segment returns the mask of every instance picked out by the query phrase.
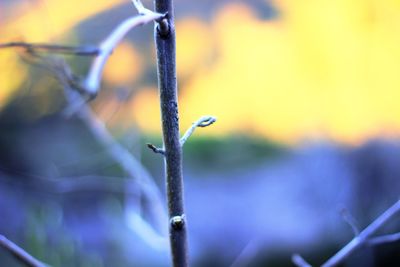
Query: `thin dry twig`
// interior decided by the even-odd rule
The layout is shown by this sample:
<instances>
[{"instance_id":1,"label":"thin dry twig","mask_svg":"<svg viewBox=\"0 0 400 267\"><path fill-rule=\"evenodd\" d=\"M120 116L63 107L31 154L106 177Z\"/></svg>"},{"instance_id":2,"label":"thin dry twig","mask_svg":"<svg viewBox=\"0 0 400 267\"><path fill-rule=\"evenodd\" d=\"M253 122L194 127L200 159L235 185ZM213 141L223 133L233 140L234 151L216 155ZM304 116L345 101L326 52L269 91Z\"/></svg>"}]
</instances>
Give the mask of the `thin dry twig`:
<instances>
[{"instance_id":1,"label":"thin dry twig","mask_svg":"<svg viewBox=\"0 0 400 267\"><path fill-rule=\"evenodd\" d=\"M161 148L159 148L154 145L150 143L148 143L146 144L148 148L152 150L154 153L164 155L165 157L165 150Z\"/></svg>"},{"instance_id":2,"label":"thin dry twig","mask_svg":"<svg viewBox=\"0 0 400 267\"><path fill-rule=\"evenodd\" d=\"M129 18L125 20L117 26L109 36L100 44L99 49L100 53L93 61L84 84L84 86L90 95L96 95L98 92L103 69L106 62L108 58L114 49L126 34L132 29L138 26L143 25L156 20L162 19L166 15L150 11L143 14Z\"/></svg>"},{"instance_id":3,"label":"thin dry twig","mask_svg":"<svg viewBox=\"0 0 400 267\"><path fill-rule=\"evenodd\" d=\"M354 234L354 236L358 236L360 232L359 228L357 227L355 218L354 218L346 208L342 208L340 212L343 219L351 228Z\"/></svg>"},{"instance_id":4,"label":"thin dry twig","mask_svg":"<svg viewBox=\"0 0 400 267\"><path fill-rule=\"evenodd\" d=\"M20 247L2 235L0 235L0 246L2 247L11 253L17 260L30 267L49 267L49 266L36 259Z\"/></svg>"},{"instance_id":5,"label":"thin dry twig","mask_svg":"<svg viewBox=\"0 0 400 267\"><path fill-rule=\"evenodd\" d=\"M161 195L157 186L146 169L132 156L133 155L117 142L113 138L104 125L91 111L85 104L76 115L82 119L82 120L97 140L105 147L106 147L108 152L113 158L123 169L129 176L137 180L140 187L143 192L145 197L149 200L152 205L153 209L152 215L156 218L158 218L158 226L159 230L163 229L164 223L167 217L165 211ZM72 93L76 93L75 91L71 91Z\"/></svg>"},{"instance_id":6,"label":"thin dry twig","mask_svg":"<svg viewBox=\"0 0 400 267\"><path fill-rule=\"evenodd\" d=\"M301 267L312 267L308 262L303 259L301 255L297 254L293 254L295 255L292 255L292 261L296 266Z\"/></svg>"},{"instance_id":7,"label":"thin dry twig","mask_svg":"<svg viewBox=\"0 0 400 267\"><path fill-rule=\"evenodd\" d=\"M96 56L99 54L99 50L97 47L85 46L78 46L78 47L62 45L50 44L34 43L18 42L11 42L7 43L0 44L0 48L9 48L20 47L25 49L28 51L45 52L49 53L70 54L80 56Z\"/></svg>"},{"instance_id":8,"label":"thin dry twig","mask_svg":"<svg viewBox=\"0 0 400 267\"><path fill-rule=\"evenodd\" d=\"M255 237L254 239L250 240L242 250L231 265L230 267L232 267L251 266L251 261L255 259L260 248L260 246Z\"/></svg>"},{"instance_id":9,"label":"thin dry twig","mask_svg":"<svg viewBox=\"0 0 400 267\"><path fill-rule=\"evenodd\" d=\"M206 127L216 122L216 118L212 116L203 116L191 125L191 126L180 139L180 145L183 146L187 140L193 133L197 127Z\"/></svg>"},{"instance_id":10,"label":"thin dry twig","mask_svg":"<svg viewBox=\"0 0 400 267\"><path fill-rule=\"evenodd\" d=\"M368 242L369 238L386 223L397 214L400 210L400 200L399 200L382 214L358 235L355 237L345 246L323 264L322 267L330 267L335 266L339 264L357 249Z\"/></svg>"},{"instance_id":11,"label":"thin dry twig","mask_svg":"<svg viewBox=\"0 0 400 267\"><path fill-rule=\"evenodd\" d=\"M383 244L395 242L400 241L400 233L393 233L395 234L391 234L375 237L368 240L367 244L371 246L381 245Z\"/></svg>"},{"instance_id":12,"label":"thin dry twig","mask_svg":"<svg viewBox=\"0 0 400 267\"><path fill-rule=\"evenodd\" d=\"M154 12L144 7L141 1L139 0L132 0L132 2L140 15L144 15L154 13Z\"/></svg>"},{"instance_id":13,"label":"thin dry twig","mask_svg":"<svg viewBox=\"0 0 400 267\"><path fill-rule=\"evenodd\" d=\"M384 212L368 226L362 231L357 235L346 245L334 255L325 262L321 267L331 267L336 266L341 263L353 253L362 246L367 245L377 245L385 243L394 242L400 240L400 233L393 234L376 237L370 237L374 234L386 223L393 218L396 214L400 212L400 200L399 200ZM308 264L299 254L293 254L292 259L293 263L301 267L312 266L310 265L302 265L302 262Z\"/></svg>"},{"instance_id":14,"label":"thin dry twig","mask_svg":"<svg viewBox=\"0 0 400 267\"><path fill-rule=\"evenodd\" d=\"M71 71L69 67L63 59L55 58L48 59L42 58L43 61L47 69L56 76L57 80L62 84L68 103L72 105L76 103L85 103L76 110L76 116L82 120L88 129L93 135L96 140L106 148L108 153L130 177L135 179L144 195L152 205L151 215L156 219L157 225L157 229L164 235L165 230L164 223L167 219L161 193L150 174L135 157L114 139L105 126L103 122L96 117L77 91L72 88L69 79L71 79Z\"/></svg>"},{"instance_id":15,"label":"thin dry twig","mask_svg":"<svg viewBox=\"0 0 400 267\"><path fill-rule=\"evenodd\" d=\"M102 41L98 48L88 47L75 47L62 45L44 44L36 44L21 42L13 42L2 44L0 44L0 48L17 47L24 47L29 53L44 51L44 52L59 53L79 55L85 55L96 56L91 65L85 80L82 84L71 86L74 88L78 88L92 99L98 92L105 63L112 52L127 33L133 28L155 21L160 21L167 15L165 14L157 13L145 8L139 0L132 0L139 13L139 15L126 19L117 26L106 39ZM86 98L83 103L87 102Z\"/></svg>"}]
</instances>

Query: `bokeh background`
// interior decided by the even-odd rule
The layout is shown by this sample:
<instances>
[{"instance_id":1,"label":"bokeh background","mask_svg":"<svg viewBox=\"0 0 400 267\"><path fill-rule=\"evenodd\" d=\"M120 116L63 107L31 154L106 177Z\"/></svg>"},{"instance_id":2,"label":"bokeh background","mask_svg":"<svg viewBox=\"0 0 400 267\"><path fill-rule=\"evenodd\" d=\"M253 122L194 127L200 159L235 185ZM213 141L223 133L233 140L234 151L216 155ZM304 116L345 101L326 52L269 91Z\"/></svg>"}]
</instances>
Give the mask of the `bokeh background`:
<instances>
[{"instance_id":1,"label":"bokeh background","mask_svg":"<svg viewBox=\"0 0 400 267\"><path fill-rule=\"evenodd\" d=\"M290 255L296 252L302 253L312 264L319 265L352 238L351 228L343 221L343 214L354 217L357 225L362 229L399 198L400 188L400 104L400 1L394 0L310 0L188 1L176 0L177 66L181 132L202 115L214 115L219 119L215 125L197 131L184 147L184 167L191 262L195 266L291 266ZM148 207L137 193L139 185L135 184L79 119L62 115L66 104L61 86L47 71L24 62L23 49L0 49L0 227L0 232L40 259L54 266L169 266L169 256L162 229L158 234L152 227L155 223L146 212ZM164 195L163 159L147 150L146 142L162 145L152 24L133 30L115 50L105 68L100 95L89 104L119 143L130 151L150 173ZM76 45L97 45L124 19L137 13L129 0L66 1L54 0L0 0L0 43L19 41ZM400 266L400 243L363 248L346 261L346 266ZM65 56L74 73L84 77L92 60L88 57ZM0 250L0 261L7 266L20 266L8 253ZM400 231L399 221L393 221L381 233ZM140 214L146 223L138 224L131 214ZM152 1L143 1L147 7L152 7Z\"/></svg>"}]
</instances>

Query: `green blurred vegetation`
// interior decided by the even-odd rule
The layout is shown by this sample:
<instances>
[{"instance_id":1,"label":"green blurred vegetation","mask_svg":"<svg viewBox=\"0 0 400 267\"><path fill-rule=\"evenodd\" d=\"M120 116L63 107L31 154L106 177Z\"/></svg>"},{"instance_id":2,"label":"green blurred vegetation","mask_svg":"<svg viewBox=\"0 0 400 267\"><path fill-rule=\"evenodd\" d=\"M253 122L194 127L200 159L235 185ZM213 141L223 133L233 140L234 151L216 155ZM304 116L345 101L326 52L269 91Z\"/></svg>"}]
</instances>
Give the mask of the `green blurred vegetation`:
<instances>
[{"instance_id":1,"label":"green blurred vegetation","mask_svg":"<svg viewBox=\"0 0 400 267\"><path fill-rule=\"evenodd\" d=\"M241 169L259 164L267 164L286 155L289 151L289 147L279 143L273 142L261 137L244 135L228 135L220 137L212 136L204 136L196 137L196 132L185 144L183 149L185 166L194 171L206 171L208 168L211 172L216 171L223 171ZM151 135L141 137L142 148L144 149L142 152L144 164L148 166L155 166L154 157L159 161L159 157L150 151L144 144L151 143L160 146L161 140L161 136Z\"/></svg>"}]
</instances>

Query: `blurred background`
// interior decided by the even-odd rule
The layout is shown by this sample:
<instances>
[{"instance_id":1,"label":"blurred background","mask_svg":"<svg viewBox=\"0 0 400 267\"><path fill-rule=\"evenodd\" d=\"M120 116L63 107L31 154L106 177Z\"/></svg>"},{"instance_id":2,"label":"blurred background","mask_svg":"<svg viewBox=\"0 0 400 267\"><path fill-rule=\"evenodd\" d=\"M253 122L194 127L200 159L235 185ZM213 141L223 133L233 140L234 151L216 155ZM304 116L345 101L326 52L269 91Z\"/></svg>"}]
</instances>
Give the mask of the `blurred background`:
<instances>
[{"instance_id":1,"label":"blurred background","mask_svg":"<svg viewBox=\"0 0 400 267\"><path fill-rule=\"evenodd\" d=\"M184 171L186 210L188 219L191 266L293 266L290 259L292 253L300 253L312 264L319 266L353 237L352 230L343 218L354 217L355 223L361 230L399 198L400 188L400 73L400 1L394 0L305 0L191 1L175 0L180 123L182 133L202 115L214 115L219 119L214 125L197 131L184 146ZM162 144L152 24L132 30L114 52L105 66L101 92L89 105L93 112L89 118L105 125L120 149L129 151L129 159L134 162L132 175L110 151L110 144L101 139L86 120L75 115L65 116L66 101L61 84L46 69L26 62L24 49L16 48L0 49L0 232L39 259L53 266L170 266L166 236L164 168L162 157L146 149L146 143ZM56 0L0 0L0 43L18 41L74 45L97 45L124 19L137 13L129 0L66 1ZM372 247L364 247L347 259L345 266L400 266L400 242ZM91 57L63 56L75 74L84 78L91 62ZM22 266L4 250L0 250L0 266ZM400 231L400 223L394 219L379 234ZM152 8L152 1L143 1L146 7Z\"/></svg>"}]
</instances>

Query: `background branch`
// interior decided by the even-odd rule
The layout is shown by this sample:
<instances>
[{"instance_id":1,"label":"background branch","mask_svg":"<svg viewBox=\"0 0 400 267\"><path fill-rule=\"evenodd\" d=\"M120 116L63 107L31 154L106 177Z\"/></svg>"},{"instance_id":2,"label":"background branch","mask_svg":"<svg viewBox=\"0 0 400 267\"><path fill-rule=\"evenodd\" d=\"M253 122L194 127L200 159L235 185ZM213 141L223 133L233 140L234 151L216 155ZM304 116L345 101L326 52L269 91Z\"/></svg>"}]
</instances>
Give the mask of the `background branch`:
<instances>
[{"instance_id":1,"label":"background branch","mask_svg":"<svg viewBox=\"0 0 400 267\"><path fill-rule=\"evenodd\" d=\"M136 16L129 18L125 20L116 27L113 31L100 45L99 49L100 53L94 60L91 66L84 84L84 86L90 95L97 95L99 87L103 69L106 62L113 50L128 32L135 27L146 24L155 20L158 20L166 16L160 13L151 12L147 12L146 14Z\"/></svg>"},{"instance_id":2,"label":"background branch","mask_svg":"<svg viewBox=\"0 0 400 267\"><path fill-rule=\"evenodd\" d=\"M333 256L324 263L321 267L330 267L335 266L339 264L361 246L367 243L370 237L386 223L392 218L400 211L400 200L388 209L367 227L362 231L355 237L345 246Z\"/></svg>"},{"instance_id":3,"label":"background branch","mask_svg":"<svg viewBox=\"0 0 400 267\"><path fill-rule=\"evenodd\" d=\"M308 262L303 259L301 255L297 254L293 254L295 255L292 255L292 261L296 266L301 267L312 267Z\"/></svg>"},{"instance_id":4,"label":"background branch","mask_svg":"<svg viewBox=\"0 0 400 267\"><path fill-rule=\"evenodd\" d=\"M387 243L395 242L400 241L400 233L393 233L395 234L390 234L376 237L369 239L367 244L372 246L379 245Z\"/></svg>"},{"instance_id":5,"label":"background branch","mask_svg":"<svg viewBox=\"0 0 400 267\"><path fill-rule=\"evenodd\" d=\"M343 262L347 258L355 251L364 245L377 245L390 242L394 242L400 240L400 233L399 233L377 237L370 237L374 234L386 223L391 219L398 213L400 212L400 200L399 200L389 208L368 226L362 231L358 234L346 245L334 255L323 264L320 266L325 267L331 267L336 266ZM292 257L292 262L300 267L311 267L299 254L294 254ZM353 229L353 220L350 220L349 222ZM354 224L355 229L357 229Z\"/></svg>"},{"instance_id":6,"label":"background branch","mask_svg":"<svg viewBox=\"0 0 400 267\"><path fill-rule=\"evenodd\" d=\"M28 51L44 52L53 53L67 54L71 54L79 56L96 56L99 54L99 50L97 47L83 46L77 46L79 47L61 45L51 44L43 44L39 43L35 44L33 43L19 42L10 42L8 43L0 44L0 48L10 48L19 47L24 48Z\"/></svg>"},{"instance_id":7,"label":"background branch","mask_svg":"<svg viewBox=\"0 0 400 267\"><path fill-rule=\"evenodd\" d=\"M32 267L50 267L36 259L20 247L2 235L0 235L0 246L7 250L8 251L20 262L27 266Z\"/></svg>"},{"instance_id":8,"label":"background branch","mask_svg":"<svg viewBox=\"0 0 400 267\"><path fill-rule=\"evenodd\" d=\"M135 157L114 139L105 126L93 113L87 104L82 100L82 96L75 90L71 86L71 82L69 81L72 77L72 73L69 67L63 59L53 58L48 59L42 58L45 63L46 68L52 72L56 77L58 81L62 84L67 101L71 105L75 105L75 103L83 103L76 111L75 115L80 118L87 128L98 142L105 147L107 152L120 166L129 177L134 178L138 185L144 196L149 202L151 207L150 211L153 218L156 218L157 228L159 232L163 235L165 234L165 228L164 223L167 218L160 191L149 173Z\"/></svg>"},{"instance_id":9,"label":"background branch","mask_svg":"<svg viewBox=\"0 0 400 267\"><path fill-rule=\"evenodd\" d=\"M346 208L342 208L340 212L344 221L350 226L354 234L354 236L358 236L360 232L359 228L357 227L355 218L354 218Z\"/></svg>"}]
</instances>

